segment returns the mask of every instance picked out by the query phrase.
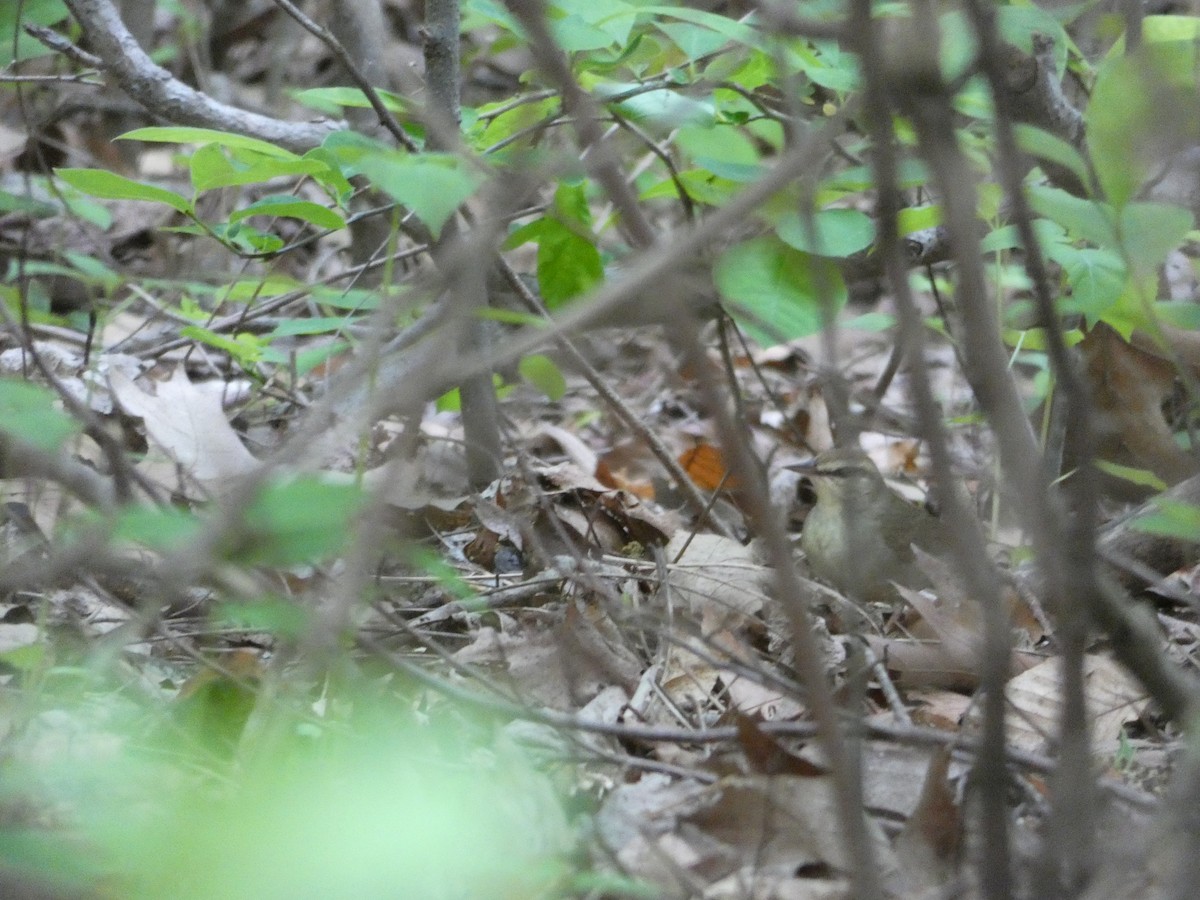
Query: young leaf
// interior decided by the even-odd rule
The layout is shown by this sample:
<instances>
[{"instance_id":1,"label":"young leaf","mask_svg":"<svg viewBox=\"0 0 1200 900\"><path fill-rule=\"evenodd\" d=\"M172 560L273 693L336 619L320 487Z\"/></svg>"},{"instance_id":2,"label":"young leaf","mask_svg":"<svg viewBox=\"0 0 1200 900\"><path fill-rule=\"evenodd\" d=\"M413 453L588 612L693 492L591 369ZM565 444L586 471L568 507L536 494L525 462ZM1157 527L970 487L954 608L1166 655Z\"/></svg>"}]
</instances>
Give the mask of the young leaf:
<instances>
[{"instance_id":1,"label":"young leaf","mask_svg":"<svg viewBox=\"0 0 1200 900\"><path fill-rule=\"evenodd\" d=\"M215 144L226 147L252 150L265 156L283 159L300 159L296 154L263 140L222 131L197 127L176 126L140 128L120 135L118 139L187 144Z\"/></svg>"},{"instance_id":2,"label":"young leaf","mask_svg":"<svg viewBox=\"0 0 1200 900\"><path fill-rule=\"evenodd\" d=\"M874 224L868 216L860 211L848 209L821 210L814 214L811 230L798 212L790 212L781 219L776 226L776 232L783 241L795 249L818 255L838 258L848 256L871 245L875 238Z\"/></svg>"},{"instance_id":3,"label":"young leaf","mask_svg":"<svg viewBox=\"0 0 1200 900\"><path fill-rule=\"evenodd\" d=\"M521 359L518 365L518 371L522 378L541 391L552 401L559 401L566 392L566 382L561 372L557 366L550 358L540 354L534 354Z\"/></svg>"},{"instance_id":4,"label":"young leaf","mask_svg":"<svg viewBox=\"0 0 1200 900\"><path fill-rule=\"evenodd\" d=\"M826 314L833 316L847 301L847 289L838 272L829 262L794 249L773 237L761 237L732 247L721 256L715 270L716 283L722 294L734 303L733 316L764 347L816 333L824 323ZM826 311L822 303L830 304Z\"/></svg>"},{"instance_id":5,"label":"young leaf","mask_svg":"<svg viewBox=\"0 0 1200 900\"><path fill-rule=\"evenodd\" d=\"M363 503L362 490L352 485L332 484L313 477L300 477L289 481L273 480L256 496L246 510L244 522L247 533L232 551L239 559L247 563L282 566L319 561L335 554L350 537L350 521Z\"/></svg>"},{"instance_id":6,"label":"young leaf","mask_svg":"<svg viewBox=\"0 0 1200 900\"><path fill-rule=\"evenodd\" d=\"M0 430L40 450L54 451L61 447L72 435L80 431L80 426L74 419L56 408L57 397L51 390L36 384L5 378L0 380Z\"/></svg>"},{"instance_id":7,"label":"young leaf","mask_svg":"<svg viewBox=\"0 0 1200 900\"><path fill-rule=\"evenodd\" d=\"M302 220L324 229L335 230L345 227L345 221L340 215L325 207L310 201L301 200L291 195L275 195L265 197L246 207L230 214L230 222L237 222L251 216L260 215L276 217L288 217Z\"/></svg>"},{"instance_id":8,"label":"young leaf","mask_svg":"<svg viewBox=\"0 0 1200 900\"><path fill-rule=\"evenodd\" d=\"M460 205L472 194L482 181L481 175L467 169L464 163L454 156L443 154L427 154L416 156L397 151L365 153L356 167L379 188L412 210L430 229L436 237L445 223Z\"/></svg>"},{"instance_id":9,"label":"young leaf","mask_svg":"<svg viewBox=\"0 0 1200 900\"><path fill-rule=\"evenodd\" d=\"M167 189L141 183L104 170L74 168L56 169L56 174L69 185L86 194L104 199L121 199L163 203L190 217L194 210L189 199Z\"/></svg>"}]
</instances>

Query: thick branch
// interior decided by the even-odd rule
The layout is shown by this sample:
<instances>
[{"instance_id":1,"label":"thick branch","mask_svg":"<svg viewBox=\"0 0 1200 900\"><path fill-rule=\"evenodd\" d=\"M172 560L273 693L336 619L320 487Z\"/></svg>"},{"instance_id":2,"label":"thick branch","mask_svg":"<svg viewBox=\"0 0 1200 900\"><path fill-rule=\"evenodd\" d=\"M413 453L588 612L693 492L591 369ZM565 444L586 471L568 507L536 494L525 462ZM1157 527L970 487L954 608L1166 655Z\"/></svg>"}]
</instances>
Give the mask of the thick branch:
<instances>
[{"instance_id":1,"label":"thick branch","mask_svg":"<svg viewBox=\"0 0 1200 900\"><path fill-rule=\"evenodd\" d=\"M168 122L226 131L255 137L296 152L304 152L321 144L328 135L347 126L341 122L290 122L246 111L217 102L207 95L188 86L154 63L132 36L121 20L118 12L109 0L66 0L66 4L82 27L91 47L103 62L104 70L114 77L123 91L152 114Z\"/></svg>"}]
</instances>

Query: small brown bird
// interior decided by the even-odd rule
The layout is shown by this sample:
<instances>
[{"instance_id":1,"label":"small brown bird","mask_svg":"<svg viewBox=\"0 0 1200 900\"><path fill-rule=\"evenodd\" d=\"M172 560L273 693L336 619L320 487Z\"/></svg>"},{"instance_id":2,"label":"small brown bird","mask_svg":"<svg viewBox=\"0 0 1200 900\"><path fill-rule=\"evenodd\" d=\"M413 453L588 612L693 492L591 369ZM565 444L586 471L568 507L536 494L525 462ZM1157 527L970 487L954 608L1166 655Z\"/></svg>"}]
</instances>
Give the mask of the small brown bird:
<instances>
[{"instance_id":1,"label":"small brown bird","mask_svg":"<svg viewBox=\"0 0 1200 900\"><path fill-rule=\"evenodd\" d=\"M912 549L913 544L934 555L945 553L951 541L945 524L926 508L910 503L889 487L871 459L858 448L838 448L819 454L811 463L790 467L810 477L818 500L805 521L801 541L811 572L847 596L869 602L894 602L897 598L892 582L917 589L929 586L929 580L917 566Z\"/></svg>"}]
</instances>

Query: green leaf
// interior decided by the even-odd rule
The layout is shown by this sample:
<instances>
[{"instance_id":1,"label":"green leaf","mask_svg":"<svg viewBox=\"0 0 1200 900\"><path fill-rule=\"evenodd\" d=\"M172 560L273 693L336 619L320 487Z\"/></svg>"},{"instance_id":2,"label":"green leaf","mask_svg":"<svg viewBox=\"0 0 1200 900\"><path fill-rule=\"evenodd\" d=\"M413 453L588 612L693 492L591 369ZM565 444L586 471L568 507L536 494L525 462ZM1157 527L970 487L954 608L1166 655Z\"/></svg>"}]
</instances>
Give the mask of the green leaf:
<instances>
[{"instance_id":1,"label":"green leaf","mask_svg":"<svg viewBox=\"0 0 1200 900\"><path fill-rule=\"evenodd\" d=\"M188 199L174 192L155 186L141 183L104 170L68 168L55 170L56 174L65 182L85 194L106 199L122 199L162 203L186 215L192 215L193 207Z\"/></svg>"},{"instance_id":2,"label":"green leaf","mask_svg":"<svg viewBox=\"0 0 1200 900\"><path fill-rule=\"evenodd\" d=\"M1086 163L1082 155L1074 146L1056 135L1039 128L1021 123L1015 123L1014 129L1018 145L1022 150L1039 159L1054 163L1068 170L1075 175L1081 185L1089 185L1090 178Z\"/></svg>"},{"instance_id":3,"label":"green leaf","mask_svg":"<svg viewBox=\"0 0 1200 900\"><path fill-rule=\"evenodd\" d=\"M131 506L121 510L112 526L113 540L134 543L159 552L170 552L187 546L194 541L203 527L198 517L189 511L171 506Z\"/></svg>"},{"instance_id":4,"label":"green leaf","mask_svg":"<svg viewBox=\"0 0 1200 900\"><path fill-rule=\"evenodd\" d=\"M56 408L57 396L50 389L34 384L3 377L0 381L0 429L10 437L15 438L40 450L50 452L58 450L72 436L81 430L79 423L65 413Z\"/></svg>"},{"instance_id":5,"label":"green leaf","mask_svg":"<svg viewBox=\"0 0 1200 900\"><path fill-rule=\"evenodd\" d=\"M197 127L174 126L139 128L121 135L116 139L155 142L189 144L215 144L224 147L251 150L268 157L283 159L300 159L297 154L263 140L222 131Z\"/></svg>"},{"instance_id":6,"label":"green leaf","mask_svg":"<svg viewBox=\"0 0 1200 900\"><path fill-rule=\"evenodd\" d=\"M603 280L603 264L598 250L590 239L556 220L547 218L543 222L538 234L537 277L543 300L550 309L555 309L567 301L586 292Z\"/></svg>"},{"instance_id":7,"label":"green leaf","mask_svg":"<svg viewBox=\"0 0 1200 900\"><path fill-rule=\"evenodd\" d=\"M0 68L5 68L15 60L23 60L46 55L54 52L19 27L17 17L20 14L20 24L34 24L48 27L67 19L69 15L67 8L61 0L25 0L22 4L12 0L0 4Z\"/></svg>"},{"instance_id":8,"label":"green leaf","mask_svg":"<svg viewBox=\"0 0 1200 900\"><path fill-rule=\"evenodd\" d=\"M410 209L438 236L444 224L463 202L473 194L484 178L479 173L468 170L462 161L449 154L425 154L417 157L397 150L380 153L367 153L358 163L359 170L372 181L374 185Z\"/></svg>"},{"instance_id":9,"label":"green leaf","mask_svg":"<svg viewBox=\"0 0 1200 900\"><path fill-rule=\"evenodd\" d=\"M27 196L12 193L5 190L0 190L0 214L15 212L25 213L35 218L47 218L58 213L59 209L56 205Z\"/></svg>"},{"instance_id":10,"label":"green leaf","mask_svg":"<svg viewBox=\"0 0 1200 900\"><path fill-rule=\"evenodd\" d=\"M1108 200L1118 209L1128 203L1151 176L1158 177L1169 153L1200 143L1200 93L1197 88L1197 67L1195 47L1189 42L1144 43L1136 53L1109 57L1100 68L1085 116L1090 152L1098 178Z\"/></svg>"},{"instance_id":11,"label":"green leaf","mask_svg":"<svg viewBox=\"0 0 1200 900\"><path fill-rule=\"evenodd\" d=\"M714 278L723 296L734 304L732 311L739 324L765 347L815 333L824 325L826 311L832 317L846 302L847 290L838 270L829 262L794 249L772 236L751 239L724 252L717 263ZM829 310L823 310L822 303L830 304Z\"/></svg>"},{"instance_id":12,"label":"green leaf","mask_svg":"<svg viewBox=\"0 0 1200 900\"><path fill-rule=\"evenodd\" d=\"M275 217L288 217L306 221L320 228L331 230L337 230L345 227L345 221L341 216L326 207L288 195L273 195L261 199L242 209L230 214L230 222L237 222L251 216L260 215Z\"/></svg>"},{"instance_id":13,"label":"green leaf","mask_svg":"<svg viewBox=\"0 0 1200 900\"><path fill-rule=\"evenodd\" d=\"M337 108L372 108L371 102L360 88L341 86L306 89L293 92L292 97L296 102L324 112L329 112ZM402 96L379 88L374 89L386 109L394 113L403 114L409 111L409 104Z\"/></svg>"},{"instance_id":14,"label":"green leaf","mask_svg":"<svg viewBox=\"0 0 1200 900\"><path fill-rule=\"evenodd\" d=\"M1098 248L1076 248L1065 245L1057 245L1050 248L1049 257L1062 266L1071 287L1071 297L1059 305L1064 312L1077 312L1083 314L1092 322L1101 319L1121 296L1129 280L1123 260L1113 250Z\"/></svg>"},{"instance_id":15,"label":"green leaf","mask_svg":"<svg viewBox=\"0 0 1200 900\"><path fill-rule=\"evenodd\" d=\"M248 631L268 632L277 638L301 637L312 622L312 616L308 609L296 603L294 598L281 598L267 597L255 601L218 603L211 614L215 620L237 630Z\"/></svg>"},{"instance_id":16,"label":"green leaf","mask_svg":"<svg viewBox=\"0 0 1200 900\"><path fill-rule=\"evenodd\" d=\"M900 210L897 218L898 234L902 236L935 227L942 222L942 211L940 206L935 203L923 206L911 207Z\"/></svg>"},{"instance_id":17,"label":"green leaf","mask_svg":"<svg viewBox=\"0 0 1200 900\"><path fill-rule=\"evenodd\" d=\"M1028 189L1031 207L1038 213L1059 224L1076 239L1088 241L1098 246L1112 248L1117 246L1117 236L1114 224L1114 211L1106 204L1076 197L1058 188L1035 185Z\"/></svg>"},{"instance_id":18,"label":"green leaf","mask_svg":"<svg viewBox=\"0 0 1200 900\"><path fill-rule=\"evenodd\" d=\"M716 120L716 107L711 101L699 101L677 91L667 88L644 90L636 83L621 83L603 82L596 85L593 90L601 98L618 96L634 90L639 92L613 103L617 111L635 122L649 124L661 129L669 130L688 125L712 125Z\"/></svg>"},{"instance_id":19,"label":"green leaf","mask_svg":"<svg viewBox=\"0 0 1200 900\"><path fill-rule=\"evenodd\" d=\"M282 566L317 562L335 555L352 535L351 521L363 504L364 498L361 489L352 485L332 484L315 477L307 476L285 481L278 480L268 483L253 499L245 512L244 525L246 532L232 549L234 556L246 563Z\"/></svg>"},{"instance_id":20,"label":"green leaf","mask_svg":"<svg viewBox=\"0 0 1200 900\"><path fill-rule=\"evenodd\" d=\"M1103 460L1096 460L1095 465L1102 471L1110 475L1139 486L1146 487L1159 492L1167 490L1168 486L1164 481L1151 471L1118 464Z\"/></svg>"},{"instance_id":21,"label":"green leaf","mask_svg":"<svg viewBox=\"0 0 1200 900\"><path fill-rule=\"evenodd\" d=\"M1131 527L1142 532L1161 535L1196 543L1200 543L1200 506L1160 497L1154 500L1155 511L1139 516L1131 521Z\"/></svg>"},{"instance_id":22,"label":"green leaf","mask_svg":"<svg viewBox=\"0 0 1200 900\"><path fill-rule=\"evenodd\" d=\"M812 232L798 212L789 212L776 224L776 232L783 241L793 248L818 255L839 258L848 256L870 246L875 238L874 222L867 215L857 210L845 209L831 209L817 212L813 217Z\"/></svg>"},{"instance_id":23,"label":"green leaf","mask_svg":"<svg viewBox=\"0 0 1200 900\"><path fill-rule=\"evenodd\" d=\"M697 126L685 126L676 133L676 144L688 154L696 165L724 178L737 182L748 182L758 177L762 168L760 157L752 142L737 127L716 125L707 127Z\"/></svg>"},{"instance_id":24,"label":"green leaf","mask_svg":"<svg viewBox=\"0 0 1200 900\"><path fill-rule=\"evenodd\" d=\"M265 156L246 150L237 151L232 161L216 144L208 144L199 148L189 160L190 174L194 190L198 193L217 188L236 185L260 183L282 177L312 176L320 180L330 178L330 164L316 157L282 159Z\"/></svg>"},{"instance_id":25,"label":"green leaf","mask_svg":"<svg viewBox=\"0 0 1200 900\"><path fill-rule=\"evenodd\" d=\"M227 352L233 358L243 365L249 366L258 362L262 355L262 340L256 336L249 334L240 334L233 338L196 325L188 325L179 330L181 336Z\"/></svg>"},{"instance_id":26,"label":"green leaf","mask_svg":"<svg viewBox=\"0 0 1200 900\"><path fill-rule=\"evenodd\" d=\"M1127 257L1133 265L1135 278L1153 274L1166 259L1171 251L1179 247L1194 224L1194 218L1191 212L1180 207L1154 203L1132 202L1122 209L1120 220L1122 237Z\"/></svg>"},{"instance_id":27,"label":"green leaf","mask_svg":"<svg viewBox=\"0 0 1200 900\"><path fill-rule=\"evenodd\" d=\"M762 34L756 29L735 20L712 12L680 6L651 5L640 6L641 13L657 15L666 18L672 18L709 28L731 41L765 51L770 49Z\"/></svg>"},{"instance_id":28,"label":"green leaf","mask_svg":"<svg viewBox=\"0 0 1200 900\"><path fill-rule=\"evenodd\" d=\"M290 319L281 322L267 335L270 340L287 336L339 333L355 322L356 318L344 316L314 317Z\"/></svg>"},{"instance_id":29,"label":"green leaf","mask_svg":"<svg viewBox=\"0 0 1200 900\"><path fill-rule=\"evenodd\" d=\"M544 393L549 400L558 401L563 397L566 391L566 381L557 365L549 357L538 354L534 354L521 359L518 365L518 371L523 379Z\"/></svg>"}]
</instances>

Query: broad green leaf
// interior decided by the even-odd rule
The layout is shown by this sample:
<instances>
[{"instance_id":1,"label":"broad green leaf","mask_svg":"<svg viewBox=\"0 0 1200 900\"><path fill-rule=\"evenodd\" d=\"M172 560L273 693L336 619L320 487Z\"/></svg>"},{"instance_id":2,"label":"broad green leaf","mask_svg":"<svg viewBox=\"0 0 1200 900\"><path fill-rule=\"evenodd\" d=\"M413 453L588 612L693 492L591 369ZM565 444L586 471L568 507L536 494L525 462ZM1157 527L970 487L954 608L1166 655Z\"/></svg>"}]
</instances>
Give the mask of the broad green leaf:
<instances>
[{"instance_id":1,"label":"broad green leaf","mask_svg":"<svg viewBox=\"0 0 1200 900\"><path fill-rule=\"evenodd\" d=\"M341 86L306 89L293 92L291 97L299 103L324 111L339 108L372 108L371 102L360 88ZM376 87L376 93L386 109L394 113L404 114L409 110L409 104L402 96Z\"/></svg>"},{"instance_id":2,"label":"broad green leaf","mask_svg":"<svg viewBox=\"0 0 1200 900\"><path fill-rule=\"evenodd\" d=\"M548 308L555 309L568 300L584 293L603 280L603 265L599 252L592 241L577 231L569 228L557 220L546 218L538 234L537 273L539 287Z\"/></svg>"},{"instance_id":3,"label":"broad green leaf","mask_svg":"<svg viewBox=\"0 0 1200 900\"><path fill-rule=\"evenodd\" d=\"M295 602L295 597L281 598L267 597L255 601L217 603L211 615L215 621L240 631L267 632L278 638L300 638L312 624L312 615L309 609Z\"/></svg>"},{"instance_id":4,"label":"broad green leaf","mask_svg":"<svg viewBox=\"0 0 1200 900\"><path fill-rule=\"evenodd\" d=\"M1049 11L1033 4L1019 5L1004 5L997 8L997 27L1003 40L1027 53L1033 53L1033 37L1040 34L1054 39L1055 58L1057 71L1060 76L1066 63L1068 48L1071 42L1062 25Z\"/></svg>"},{"instance_id":5,"label":"broad green leaf","mask_svg":"<svg viewBox=\"0 0 1200 900\"><path fill-rule=\"evenodd\" d=\"M1150 178L1158 176L1170 153L1200 143L1200 94L1197 87L1196 50L1190 42L1144 43L1137 53L1107 58L1099 70L1085 116L1089 148L1097 176L1108 200L1118 209L1130 201Z\"/></svg>"},{"instance_id":6,"label":"broad green leaf","mask_svg":"<svg viewBox=\"0 0 1200 900\"><path fill-rule=\"evenodd\" d=\"M235 185L261 183L275 178L309 176L326 178L330 173L329 163L316 158L283 159L263 156L255 152L242 150L231 160L218 145L208 144L199 148L188 161L193 187L198 194L208 190Z\"/></svg>"},{"instance_id":7,"label":"broad green leaf","mask_svg":"<svg viewBox=\"0 0 1200 900\"><path fill-rule=\"evenodd\" d=\"M1147 43L1168 43L1191 42L1200 38L1200 17L1176 15L1145 16L1142 22L1142 42ZM1125 55L1125 37L1123 33L1109 50L1108 56L1115 57Z\"/></svg>"},{"instance_id":8,"label":"broad green leaf","mask_svg":"<svg viewBox=\"0 0 1200 900\"><path fill-rule=\"evenodd\" d=\"M623 45L627 43L639 10L624 0L553 0L551 24L554 25L554 12L561 13L568 19L575 17L608 37L610 44L614 43ZM561 47L566 51L572 48Z\"/></svg>"},{"instance_id":9,"label":"broad green leaf","mask_svg":"<svg viewBox=\"0 0 1200 900\"><path fill-rule=\"evenodd\" d=\"M935 203L923 206L911 207L900 210L897 219L898 234L902 236L935 227L942 222L942 211L940 206Z\"/></svg>"},{"instance_id":10,"label":"broad green leaf","mask_svg":"<svg viewBox=\"0 0 1200 900\"><path fill-rule=\"evenodd\" d=\"M1122 210L1120 220L1123 241L1127 257L1133 265L1135 277L1145 276L1156 272L1171 251L1179 247L1194 224L1194 218L1191 212L1180 207L1153 203L1132 202Z\"/></svg>"},{"instance_id":11,"label":"broad green leaf","mask_svg":"<svg viewBox=\"0 0 1200 900\"><path fill-rule=\"evenodd\" d=\"M229 222L237 222L249 217L259 215L275 217L287 217L303 220L323 229L336 230L345 227L345 221L341 216L329 209L313 202L299 199L291 195L275 195L262 198L244 208L231 213Z\"/></svg>"},{"instance_id":12,"label":"broad green leaf","mask_svg":"<svg viewBox=\"0 0 1200 900\"><path fill-rule=\"evenodd\" d=\"M1132 520L1130 524L1136 530L1148 533L1162 535L1200 544L1200 506L1173 500L1160 496L1154 500L1155 510Z\"/></svg>"},{"instance_id":13,"label":"broad green leaf","mask_svg":"<svg viewBox=\"0 0 1200 900\"><path fill-rule=\"evenodd\" d=\"M166 189L141 183L104 170L67 168L54 171L65 182L85 194L106 199L120 199L162 203L186 215L191 215L193 211L192 203L185 197Z\"/></svg>"},{"instance_id":14,"label":"broad green leaf","mask_svg":"<svg viewBox=\"0 0 1200 900\"><path fill-rule=\"evenodd\" d=\"M754 239L732 247L721 255L714 270L716 283L723 296L734 304L732 311L741 326L765 347L815 333L824 325L826 311L832 317L846 302L847 290L836 268L826 260L796 250L774 237L768 236ZM823 310L823 302L830 305L829 310Z\"/></svg>"},{"instance_id":15,"label":"broad green leaf","mask_svg":"<svg viewBox=\"0 0 1200 900\"><path fill-rule=\"evenodd\" d=\"M566 382L558 366L548 357L538 354L534 354L521 359L518 365L518 371L522 378L544 393L549 400L554 401L560 400L566 392Z\"/></svg>"},{"instance_id":16,"label":"broad green leaf","mask_svg":"<svg viewBox=\"0 0 1200 900\"><path fill-rule=\"evenodd\" d=\"M417 157L397 150L381 153L367 153L358 163L358 169L380 189L409 208L428 226L435 236L439 235L444 224L461 204L472 195L483 179L479 173L471 171L456 157L446 154L425 154Z\"/></svg>"},{"instance_id":17,"label":"broad green leaf","mask_svg":"<svg viewBox=\"0 0 1200 900\"><path fill-rule=\"evenodd\" d=\"M268 337L272 340L279 337L290 336L337 333L342 331L355 322L355 318L344 316L315 317L288 319L279 323L270 333Z\"/></svg>"},{"instance_id":18,"label":"broad green leaf","mask_svg":"<svg viewBox=\"0 0 1200 900\"><path fill-rule=\"evenodd\" d=\"M1105 204L1076 197L1060 189L1035 184L1028 189L1031 207L1039 214L1061 225L1076 239L1087 241L1101 247L1117 247L1117 239L1112 208Z\"/></svg>"},{"instance_id":19,"label":"broad green leaf","mask_svg":"<svg viewBox=\"0 0 1200 900\"><path fill-rule=\"evenodd\" d=\"M832 209L817 212L813 217L811 233L807 224L798 212L790 212L777 223L776 232L783 241L795 249L818 255L839 258L851 255L871 245L875 237L874 224L868 216L860 211L847 209Z\"/></svg>"},{"instance_id":20,"label":"broad green leaf","mask_svg":"<svg viewBox=\"0 0 1200 900\"><path fill-rule=\"evenodd\" d=\"M72 436L81 430L79 423L56 407L57 397L51 390L42 386L9 378L0 378L0 429L10 437L15 438L40 450L51 452L58 450Z\"/></svg>"},{"instance_id":21,"label":"broad green leaf","mask_svg":"<svg viewBox=\"0 0 1200 900\"><path fill-rule=\"evenodd\" d=\"M1009 224L995 229L984 237L980 244L983 253L992 253L1021 248L1021 243L1017 226ZM1066 230L1055 221L1037 217L1032 223L1034 231L1043 252L1053 257L1053 246L1068 243Z\"/></svg>"},{"instance_id":22,"label":"broad green leaf","mask_svg":"<svg viewBox=\"0 0 1200 900\"><path fill-rule=\"evenodd\" d=\"M1014 128L1018 145L1022 150L1039 159L1054 163L1068 170L1075 175L1081 185L1089 185L1090 178L1086 163L1082 155L1075 147L1058 136L1039 128L1021 123L1015 123Z\"/></svg>"},{"instance_id":23,"label":"broad green leaf","mask_svg":"<svg viewBox=\"0 0 1200 900\"><path fill-rule=\"evenodd\" d=\"M34 24L48 27L67 19L69 14L65 4L59 0L25 0L21 3L11 0L0 4L0 69L5 68L15 60L23 60L46 55L54 52L19 27L17 17L20 14L20 24Z\"/></svg>"},{"instance_id":24,"label":"broad green leaf","mask_svg":"<svg viewBox=\"0 0 1200 900\"><path fill-rule=\"evenodd\" d=\"M12 193L5 190L0 190L0 214L6 214L12 212L21 212L36 218L47 218L54 215L58 212L58 207L53 204L26 196Z\"/></svg>"},{"instance_id":25,"label":"broad green leaf","mask_svg":"<svg viewBox=\"0 0 1200 900\"><path fill-rule=\"evenodd\" d=\"M1048 256L1064 268L1072 294L1059 306L1065 311L1081 313L1092 323L1103 317L1122 295L1128 283L1128 274L1122 259L1114 250L1103 248L1075 248L1068 245L1056 245L1048 249Z\"/></svg>"},{"instance_id":26,"label":"broad green leaf","mask_svg":"<svg viewBox=\"0 0 1200 900\"><path fill-rule=\"evenodd\" d=\"M299 159L297 154L260 139L206 128L181 126L139 128L121 135L116 139L135 140L151 142L190 144L215 144L226 147L252 150L265 156L283 159Z\"/></svg>"},{"instance_id":27,"label":"broad green leaf","mask_svg":"<svg viewBox=\"0 0 1200 900\"><path fill-rule=\"evenodd\" d=\"M286 293L303 289L307 291L307 287L289 276L276 272L265 276L242 278L224 286L218 295L222 302L248 302L263 298L274 297Z\"/></svg>"},{"instance_id":28,"label":"broad green leaf","mask_svg":"<svg viewBox=\"0 0 1200 900\"><path fill-rule=\"evenodd\" d=\"M612 102L618 112L636 122L650 124L665 130L675 129L686 125L712 125L716 119L716 110L713 102L696 100L680 92L667 88L644 89L636 83L599 82L592 90L602 99L622 96L631 91L637 91L632 95Z\"/></svg>"},{"instance_id":29,"label":"broad green leaf","mask_svg":"<svg viewBox=\"0 0 1200 900\"><path fill-rule=\"evenodd\" d=\"M1159 302L1154 305L1155 312L1164 321L1178 328L1194 331L1200 331L1200 305L1188 300L1186 301L1175 301Z\"/></svg>"},{"instance_id":30,"label":"broad green leaf","mask_svg":"<svg viewBox=\"0 0 1200 900\"><path fill-rule=\"evenodd\" d=\"M689 126L679 129L676 135L676 142L691 158L695 165L735 182L748 182L758 177L762 168L760 157L752 142L736 127L718 125L713 127Z\"/></svg>"},{"instance_id":31,"label":"broad green leaf","mask_svg":"<svg viewBox=\"0 0 1200 900\"><path fill-rule=\"evenodd\" d=\"M130 506L121 510L112 526L111 534L115 540L138 544L154 551L168 552L185 547L192 543L203 528L203 524L192 512L172 506Z\"/></svg>"},{"instance_id":32,"label":"broad green leaf","mask_svg":"<svg viewBox=\"0 0 1200 900\"><path fill-rule=\"evenodd\" d=\"M270 482L253 499L245 511L244 522L246 533L231 549L236 558L248 563L282 566L318 562L336 554L351 536L350 522L363 504L363 491L352 485L332 484L315 477L299 477L292 480Z\"/></svg>"},{"instance_id":33,"label":"broad green leaf","mask_svg":"<svg viewBox=\"0 0 1200 900\"><path fill-rule=\"evenodd\" d=\"M240 334L233 338L197 325L189 325L180 329L180 335L226 352L242 365L251 366L261 360L263 341L256 336L249 334Z\"/></svg>"},{"instance_id":34,"label":"broad green leaf","mask_svg":"<svg viewBox=\"0 0 1200 900\"><path fill-rule=\"evenodd\" d=\"M567 180L562 182L556 187L553 208L557 217L588 228L592 223L592 217L587 198L586 183L582 180Z\"/></svg>"},{"instance_id":35,"label":"broad green leaf","mask_svg":"<svg viewBox=\"0 0 1200 900\"><path fill-rule=\"evenodd\" d=\"M1122 465L1097 458L1095 462L1096 467L1105 473L1136 485L1146 487L1159 492L1167 490L1169 485L1151 471Z\"/></svg>"},{"instance_id":36,"label":"broad green leaf","mask_svg":"<svg viewBox=\"0 0 1200 900\"><path fill-rule=\"evenodd\" d=\"M645 5L640 7L640 12L657 15L668 19L672 18L709 28L725 37L729 40L762 50L770 49L762 34L756 29L730 18L715 13L683 6Z\"/></svg>"},{"instance_id":37,"label":"broad green leaf","mask_svg":"<svg viewBox=\"0 0 1200 900\"><path fill-rule=\"evenodd\" d=\"M669 38L685 55L690 61L712 54L727 43L727 37L706 27L685 23L655 21L655 26ZM706 78L711 78L713 73L705 71Z\"/></svg>"}]
</instances>

